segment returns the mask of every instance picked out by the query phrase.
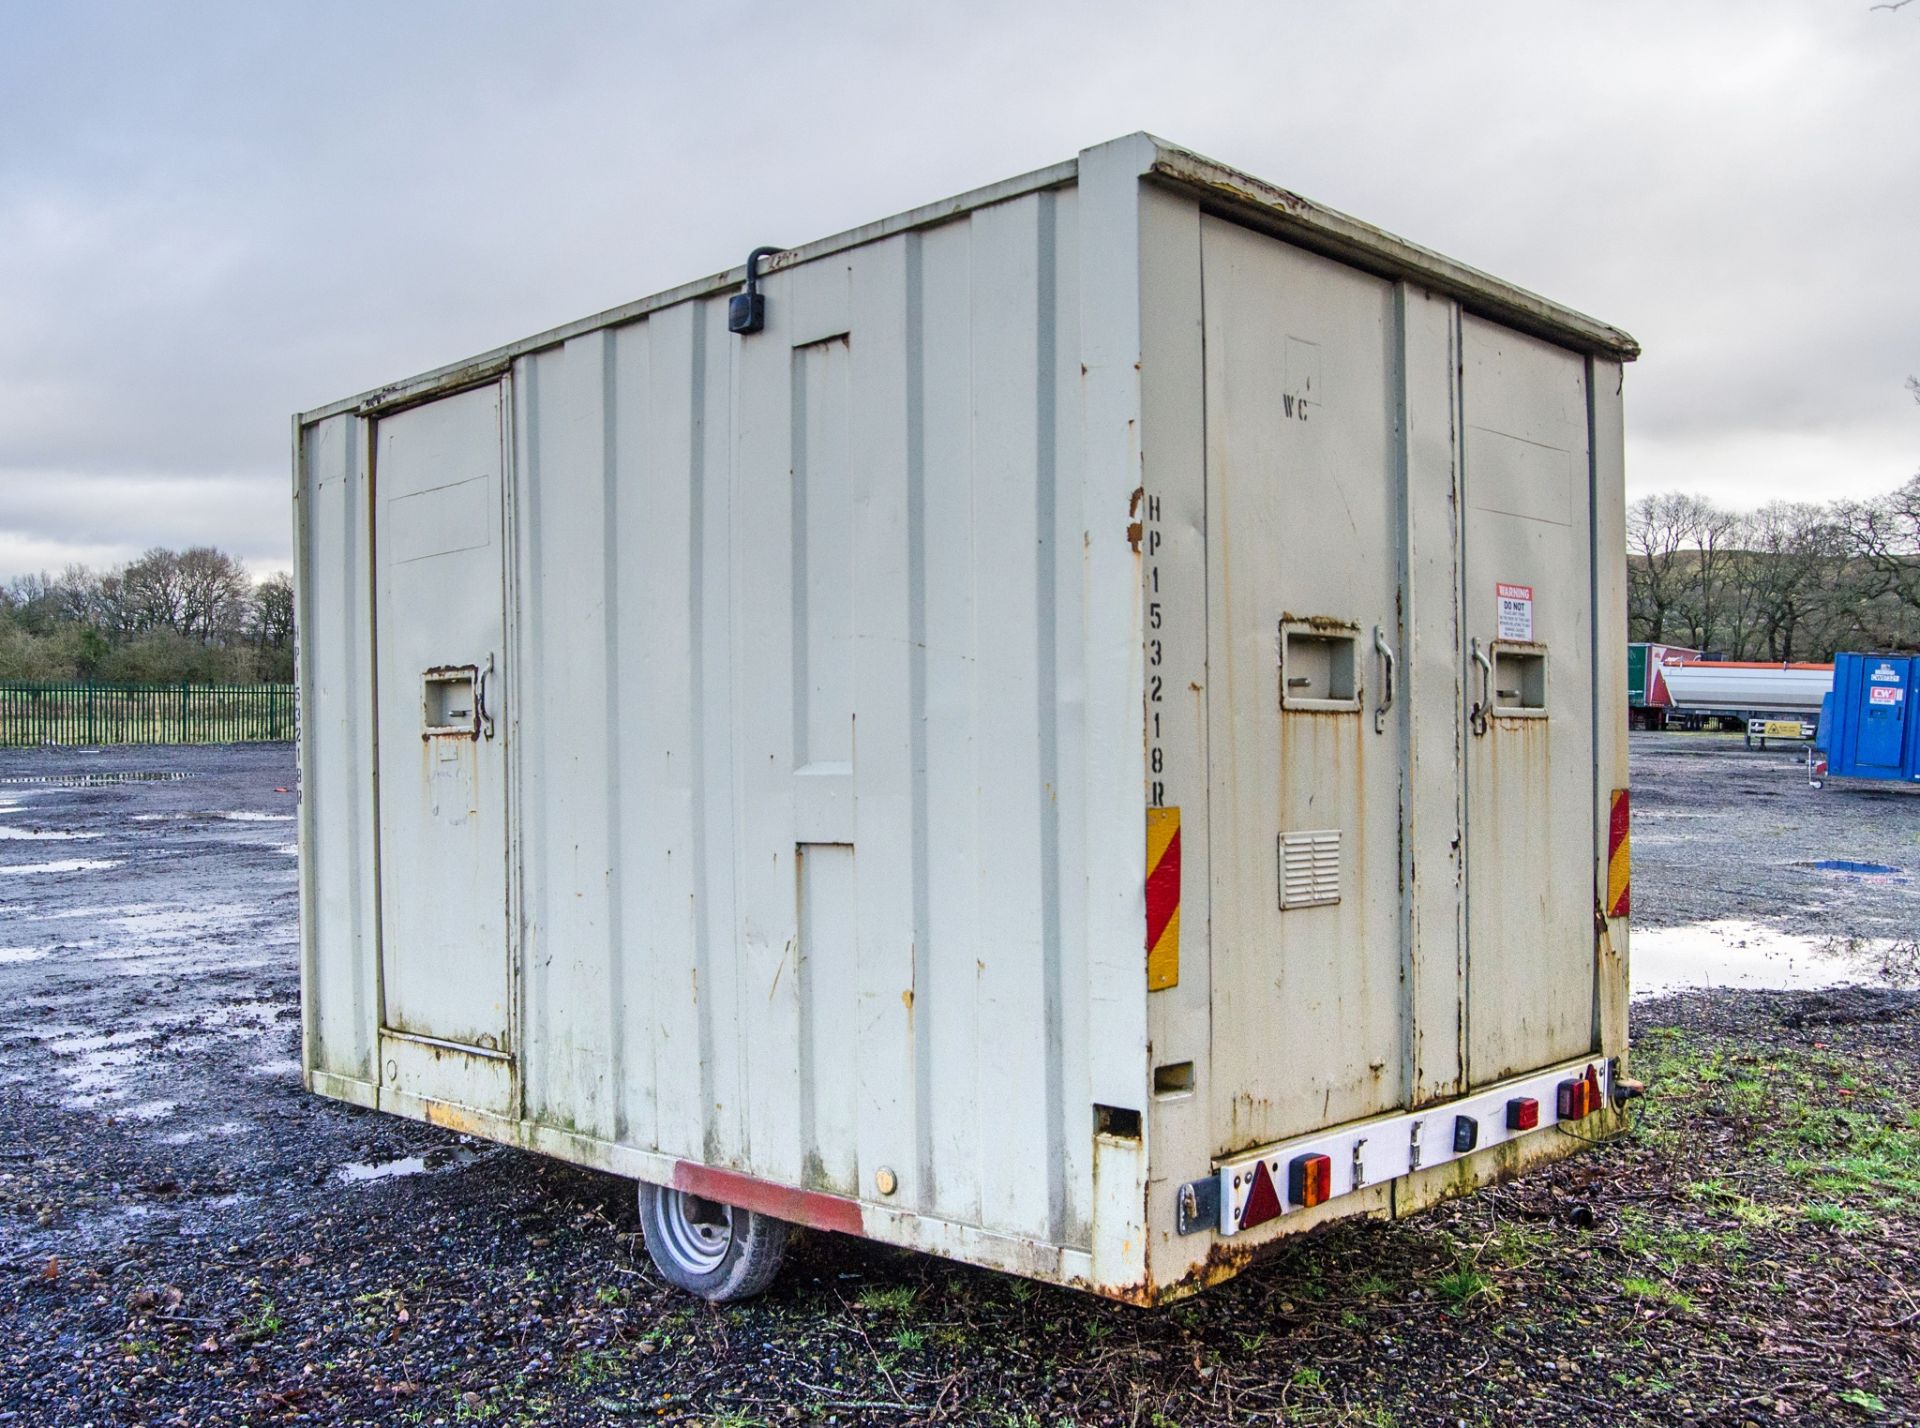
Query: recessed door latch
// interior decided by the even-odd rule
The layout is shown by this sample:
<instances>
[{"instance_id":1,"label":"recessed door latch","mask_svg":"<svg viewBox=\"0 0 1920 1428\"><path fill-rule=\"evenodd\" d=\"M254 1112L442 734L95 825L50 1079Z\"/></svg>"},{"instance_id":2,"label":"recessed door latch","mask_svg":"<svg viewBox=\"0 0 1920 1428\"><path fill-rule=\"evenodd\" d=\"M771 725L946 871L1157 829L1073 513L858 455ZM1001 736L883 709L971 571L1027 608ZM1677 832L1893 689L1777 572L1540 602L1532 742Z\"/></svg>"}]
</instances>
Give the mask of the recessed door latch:
<instances>
[{"instance_id":1,"label":"recessed door latch","mask_svg":"<svg viewBox=\"0 0 1920 1428\"><path fill-rule=\"evenodd\" d=\"M731 297L729 301L728 326L731 333L743 335L759 332L764 328L766 317L766 299L758 289L760 261L786 250L777 247L763 246L753 250L747 259L744 291Z\"/></svg>"}]
</instances>

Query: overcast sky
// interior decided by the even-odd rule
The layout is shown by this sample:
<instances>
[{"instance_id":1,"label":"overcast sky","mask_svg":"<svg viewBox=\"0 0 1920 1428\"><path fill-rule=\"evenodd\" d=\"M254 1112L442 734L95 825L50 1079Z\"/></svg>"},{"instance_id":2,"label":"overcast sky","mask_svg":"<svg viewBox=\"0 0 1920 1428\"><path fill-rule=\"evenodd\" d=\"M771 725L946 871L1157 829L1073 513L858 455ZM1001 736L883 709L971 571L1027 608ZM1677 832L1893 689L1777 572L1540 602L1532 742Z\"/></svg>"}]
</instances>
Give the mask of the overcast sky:
<instances>
[{"instance_id":1,"label":"overcast sky","mask_svg":"<svg viewBox=\"0 0 1920 1428\"><path fill-rule=\"evenodd\" d=\"M1920 471L1920 409L1902 387L1920 361L1920 9L1873 11L1866 0L1539 3L936 3L771 5L510 3L110 4L0 0L0 575L125 559L154 544L219 543L264 572L289 561L288 415L737 263L756 243L799 243L1069 156L1089 144L1145 128L1629 329L1646 347L1626 389L1630 491L1694 489L1731 504L1883 491Z\"/></svg>"}]
</instances>

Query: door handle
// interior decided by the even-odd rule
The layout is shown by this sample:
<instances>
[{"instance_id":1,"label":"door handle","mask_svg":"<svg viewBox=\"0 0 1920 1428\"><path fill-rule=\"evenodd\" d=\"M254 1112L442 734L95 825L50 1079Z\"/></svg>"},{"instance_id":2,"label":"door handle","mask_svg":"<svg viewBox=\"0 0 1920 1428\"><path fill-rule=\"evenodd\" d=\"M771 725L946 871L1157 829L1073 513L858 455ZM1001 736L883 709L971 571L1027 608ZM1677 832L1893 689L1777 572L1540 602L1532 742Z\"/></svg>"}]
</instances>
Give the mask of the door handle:
<instances>
[{"instance_id":1,"label":"door handle","mask_svg":"<svg viewBox=\"0 0 1920 1428\"><path fill-rule=\"evenodd\" d=\"M1480 666L1481 674L1480 698L1473 706L1470 716L1470 725L1475 736L1485 735L1488 727L1488 714L1491 704L1492 661L1476 637L1469 642L1473 662Z\"/></svg>"},{"instance_id":2,"label":"door handle","mask_svg":"<svg viewBox=\"0 0 1920 1428\"><path fill-rule=\"evenodd\" d=\"M1385 732L1385 718L1394 701L1394 676L1395 658L1393 650L1387 642L1382 627L1376 626L1374 630L1374 645L1383 662L1383 689L1381 701L1375 710L1374 721L1375 733Z\"/></svg>"},{"instance_id":3,"label":"door handle","mask_svg":"<svg viewBox=\"0 0 1920 1428\"><path fill-rule=\"evenodd\" d=\"M494 717L488 705L488 692L494 671L494 657L490 654L487 666L480 671L476 686L476 710L482 731L487 739L493 739L495 735L495 724Z\"/></svg>"}]
</instances>

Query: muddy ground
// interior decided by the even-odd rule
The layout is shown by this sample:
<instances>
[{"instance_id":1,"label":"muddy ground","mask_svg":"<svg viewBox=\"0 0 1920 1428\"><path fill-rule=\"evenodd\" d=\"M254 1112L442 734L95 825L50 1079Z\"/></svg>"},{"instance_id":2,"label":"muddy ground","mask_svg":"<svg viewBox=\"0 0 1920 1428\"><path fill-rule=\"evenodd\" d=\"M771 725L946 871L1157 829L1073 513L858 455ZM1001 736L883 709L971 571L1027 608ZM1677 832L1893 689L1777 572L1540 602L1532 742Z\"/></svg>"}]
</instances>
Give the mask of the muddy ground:
<instances>
[{"instance_id":1,"label":"muddy ground","mask_svg":"<svg viewBox=\"0 0 1920 1428\"><path fill-rule=\"evenodd\" d=\"M309 1097L298 1085L291 751L250 749L0 753L0 1422L25 1424L786 1422L1189 1425L1236 1422L1388 1425L1920 1422L1920 1005L1897 989L1687 991L1635 1004L1635 1067L1653 1086L1635 1134L1519 1183L1399 1224L1348 1224L1289 1245L1278 1258L1195 1300L1155 1314L826 1235L803 1240L775 1292L752 1304L712 1310L664 1288L644 1258L627 1183ZM1920 925L1920 797L1867 788L1808 793L1791 754L1750 755L1696 736L1635 738L1635 912L1648 925L1738 919L1789 933L1899 941Z\"/></svg>"}]
</instances>

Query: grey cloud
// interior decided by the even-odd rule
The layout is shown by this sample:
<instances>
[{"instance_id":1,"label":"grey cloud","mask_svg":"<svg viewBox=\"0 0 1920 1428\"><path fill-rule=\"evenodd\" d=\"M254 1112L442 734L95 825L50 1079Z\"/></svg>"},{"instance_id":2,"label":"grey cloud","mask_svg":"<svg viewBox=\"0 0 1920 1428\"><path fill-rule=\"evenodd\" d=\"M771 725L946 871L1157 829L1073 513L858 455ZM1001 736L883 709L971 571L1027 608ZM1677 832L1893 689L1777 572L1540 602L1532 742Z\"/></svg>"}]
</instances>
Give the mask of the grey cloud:
<instances>
[{"instance_id":1,"label":"grey cloud","mask_svg":"<svg viewBox=\"0 0 1920 1428\"><path fill-rule=\"evenodd\" d=\"M0 59L0 463L0 576L59 552L214 539L259 561L284 562L288 414L727 266L758 242L799 242L1062 157L1091 142L1147 127L1627 327L1648 349L1628 380L1634 484L1682 485L1737 502L1795 493L1811 481L1854 492L1890 486L1920 465L1920 414L1900 385L1919 366L1920 296L1907 246L1920 225L1920 126L1912 124L1920 13L1772 0L1730 8L1632 0L1604 7L1246 4L989 4L656 7L479 3L19 7Z\"/></svg>"}]
</instances>

